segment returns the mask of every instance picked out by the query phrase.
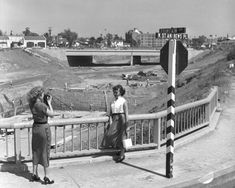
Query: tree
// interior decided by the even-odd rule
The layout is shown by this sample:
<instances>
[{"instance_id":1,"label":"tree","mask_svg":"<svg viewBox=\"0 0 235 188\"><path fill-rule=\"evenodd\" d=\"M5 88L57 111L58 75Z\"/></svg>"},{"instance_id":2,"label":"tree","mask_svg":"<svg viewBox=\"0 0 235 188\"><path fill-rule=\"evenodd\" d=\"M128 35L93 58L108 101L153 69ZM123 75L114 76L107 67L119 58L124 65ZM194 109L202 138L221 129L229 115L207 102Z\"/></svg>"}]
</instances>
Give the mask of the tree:
<instances>
[{"instance_id":1,"label":"tree","mask_svg":"<svg viewBox=\"0 0 235 188\"><path fill-rule=\"evenodd\" d=\"M47 32L42 35L46 38L46 42L48 46L52 46L53 44L53 38L51 34L51 28L50 26L48 32Z\"/></svg>"},{"instance_id":2,"label":"tree","mask_svg":"<svg viewBox=\"0 0 235 188\"><path fill-rule=\"evenodd\" d=\"M23 30L24 37L25 36L39 36L37 33L31 32L29 27L26 27L24 32Z\"/></svg>"},{"instance_id":3,"label":"tree","mask_svg":"<svg viewBox=\"0 0 235 188\"><path fill-rule=\"evenodd\" d=\"M89 41L89 45L93 47L95 46L96 39L94 37L90 37Z\"/></svg>"},{"instance_id":4,"label":"tree","mask_svg":"<svg viewBox=\"0 0 235 188\"><path fill-rule=\"evenodd\" d=\"M198 37L198 41L201 45L205 43L207 39L207 37L203 35Z\"/></svg>"},{"instance_id":5,"label":"tree","mask_svg":"<svg viewBox=\"0 0 235 188\"><path fill-rule=\"evenodd\" d=\"M4 35L3 34L2 30L0 30L0 36Z\"/></svg>"},{"instance_id":6,"label":"tree","mask_svg":"<svg viewBox=\"0 0 235 188\"><path fill-rule=\"evenodd\" d=\"M52 46L52 36L50 36L50 34L46 32L45 34L44 32L43 36L46 38L46 42L48 46Z\"/></svg>"},{"instance_id":7,"label":"tree","mask_svg":"<svg viewBox=\"0 0 235 188\"><path fill-rule=\"evenodd\" d=\"M202 35L202 36L197 37L199 38L193 38L192 41L192 46L195 48L200 48L207 40L207 38L206 37Z\"/></svg>"},{"instance_id":8,"label":"tree","mask_svg":"<svg viewBox=\"0 0 235 188\"><path fill-rule=\"evenodd\" d=\"M64 32L59 33L58 35L59 35L63 38L67 39L68 43L69 43L69 47L72 47L73 43L77 40L78 36L76 32L73 32L69 29L66 30L65 28Z\"/></svg>"},{"instance_id":9,"label":"tree","mask_svg":"<svg viewBox=\"0 0 235 188\"><path fill-rule=\"evenodd\" d=\"M110 47L111 46L112 38L113 40L113 35L109 33L106 34L107 46Z\"/></svg>"},{"instance_id":10,"label":"tree","mask_svg":"<svg viewBox=\"0 0 235 188\"><path fill-rule=\"evenodd\" d=\"M113 40L116 41L122 41L123 40L122 37L119 37L118 34L115 34Z\"/></svg>"},{"instance_id":11,"label":"tree","mask_svg":"<svg viewBox=\"0 0 235 188\"><path fill-rule=\"evenodd\" d=\"M103 38L102 36L101 36L97 38L96 41L98 43L102 43L104 39Z\"/></svg>"},{"instance_id":12,"label":"tree","mask_svg":"<svg viewBox=\"0 0 235 188\"><path fill-rule=\"evenodd\" d=\"M235 47L233 46L232 46L228 55L227 56L227 60L229 61L235 59Z\"/></svg>"},{"instance_id":13,"label":"tree","mask_svg":"<svg viewBox=\"0 0 235 188\"><path fill-rule=\"evenodd\" d=\"M30 34L30 29L31 28L27 27L26 26L25 31L23 31L24 36L29 36Z\"/></svg>"}]
</instances>

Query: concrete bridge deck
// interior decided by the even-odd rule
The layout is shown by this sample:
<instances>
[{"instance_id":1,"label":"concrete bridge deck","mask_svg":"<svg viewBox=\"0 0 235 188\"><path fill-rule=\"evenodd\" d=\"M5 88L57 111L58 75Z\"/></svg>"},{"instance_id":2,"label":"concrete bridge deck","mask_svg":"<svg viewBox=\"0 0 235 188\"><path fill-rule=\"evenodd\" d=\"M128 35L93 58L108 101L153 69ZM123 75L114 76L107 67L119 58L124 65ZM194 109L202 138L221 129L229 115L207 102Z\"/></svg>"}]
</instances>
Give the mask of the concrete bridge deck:
<instances>
[{"instance_id":1,"label":"concrete bridge deck","mask_svg":"<svg viewBox=\"0 0 235 188\"><path fill-rule=\"evenodd\" d=\"M141 188L153 188L170 187L174 188L193 187L226 187L235 187L235 105L235 80L229 93L229 97L222 106L222 112L216 112L212 122L212 126L205 130L196 133L188 138L177 140L175 143L175 149L173 171L173 178L169 179L165 177L165 149L157 151L128 152L126 155L126 160L121 163L114 163L112 156L96 156L73 159L55 160L51 161L50 173L49 177L51 177L55 180L54 184L47 186L59 188L69 187L74 188L78 187L85 188ZM5 188L21 187L29 188L45 187L39 182L29 182L30 173L26 170L32 171L32 167L31 163L27 163L19 167L7 164L1 164L0 181L0 187ZM39 166L39 174L43 179L43 169Z\"/></svg>"},{"instance_id":2,"label":"concrete bridge deck","mask_svg":"<svg viewBox=\"0 0 235 188\"><path fill-rule=\"evenodd\" d=\"M128 64L132 65L137 64L141 64L141 56L146 56L159 57L160 55L160 50L139 50L134 49L124 50L107 50L89 49L86 49L82 50L66 50L65 54L66 54L68 60L69 66L73 67L80 66L102 66L102 64L95 64L93 61L93 57L96 56L129 56L130 58L130 63L125 63ZM105 66L113 66L113 64L105 64ZM120 65L123 64L122 62Z\"/></svg>"},{"instance_id":3,"label":"concrete bridge deck","mask_svg":"<svg viewBox=\"0 0 235 188\"><path fill-rule=\"evenodd\" d=\"M94 55L101 56L113 55L128 56L159 56L160 54L160 50L139 50L141 49L136 50L132 49L134 50L128 49L130 50L102 50L90 49L87 49L83 50L66 50L66 53L64 53L68 56L96 56Z\"/></svg>"}]
</instances>

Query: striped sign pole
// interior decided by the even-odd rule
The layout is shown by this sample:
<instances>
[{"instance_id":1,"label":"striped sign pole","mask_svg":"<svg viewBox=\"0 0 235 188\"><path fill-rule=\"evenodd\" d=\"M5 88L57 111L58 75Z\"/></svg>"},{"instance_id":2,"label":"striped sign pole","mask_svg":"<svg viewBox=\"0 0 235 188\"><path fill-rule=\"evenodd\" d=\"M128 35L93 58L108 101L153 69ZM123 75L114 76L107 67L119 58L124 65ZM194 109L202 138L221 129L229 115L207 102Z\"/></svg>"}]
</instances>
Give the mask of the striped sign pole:
<instances>
[{"instance_id":1,"label":"striped sign pole","mask_svg":"<svg viewBox=\"0 0 235 188\"><path fill-rule=\"evenodd\" d=\"M172 38L169 42L168 64L168 91L167 110L167 128L166 132L167 134L166 153L166 177L168 178L172 178L173 176L173 165L174 145L174 135L175 115L175 85L176 65L176 40Z\"/></svg>"}]
</instances>

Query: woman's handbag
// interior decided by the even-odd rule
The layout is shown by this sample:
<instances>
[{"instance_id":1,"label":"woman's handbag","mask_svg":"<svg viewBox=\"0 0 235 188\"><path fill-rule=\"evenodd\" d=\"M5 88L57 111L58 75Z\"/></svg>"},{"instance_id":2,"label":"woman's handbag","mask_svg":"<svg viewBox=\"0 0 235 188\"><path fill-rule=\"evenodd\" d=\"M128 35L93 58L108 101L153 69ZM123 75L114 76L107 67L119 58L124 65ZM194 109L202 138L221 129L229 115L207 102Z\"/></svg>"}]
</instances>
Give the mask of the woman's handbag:
<instances>
[{"instance_id":1,"label":"woman's handbag","mask_svg":"<svg viewBox=\"0 0 235 188\"><path fill-rule=\"evenodd\" d=\"M126 150L127 149L131 147L132 146L132 142L131 138L127 138L127 139L122 140L123 146Z\"/></svg>"}]
</instances>

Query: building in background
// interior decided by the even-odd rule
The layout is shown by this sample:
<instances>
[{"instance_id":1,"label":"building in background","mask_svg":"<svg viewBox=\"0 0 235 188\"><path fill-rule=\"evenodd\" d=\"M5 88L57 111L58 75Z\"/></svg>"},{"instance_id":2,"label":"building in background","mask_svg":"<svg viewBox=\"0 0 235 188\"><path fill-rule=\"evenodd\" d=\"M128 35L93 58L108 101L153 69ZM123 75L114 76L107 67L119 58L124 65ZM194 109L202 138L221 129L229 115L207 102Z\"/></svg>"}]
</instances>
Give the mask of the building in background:
<instances>
[{"instance_id":1,"label":"building in background","mask_svg":"<svg viewBox=\"0 0 235 188\"><path fill-rule=\"evenodd\" d=\"M182 32L186 32L186 28L175 28L159 29L159 33L144 33L135 28L133 30L129 30L126 34L126 39L125 37L126 42L130 44L131 47L141 48L154 49L161 49L169 39L173 37L179 40L186 46L188 46L188 34L184 33L177 33L173 34L168 32L172 29L174 29L178 32L179 29L183 29Z\"/></svg>"},{"instance_id":2,"label":"building in background","mask_svg":"<svg viewBox=\"0 0 235 188\"><path fill-rule=\"evenodd\" d=\"M140 47L143 48L157 49L161 49L168 40L169 39L161 39L157 38L155 33L143 33L139 35L140 39Z\"/></svg>"},{"instance_id":3,"label":"building in background","mask_svg":"<svg viewBox=\"0 0 235 188\"><path fill-rule=\"evenodd\" d=\"M125 42L130 44L130 47L134 48L133 47L137 48L140 47L140 35L143 34L141 31L136 28L132 29L134 30L129 30L125 35Z\"/></svg>"},{"instance_id":4,"label":"building in background","mask_svg":"<svg viewBox=\"0 0 235 188\"><path fill-rule=\"evenodd\" d=\"M7 36L0 36L0 48L14 48L21 47L23 43L23 36L14 35L11 35Z\"/></svg>"},{"instance_id":5,"label":"building in background","mask_svg":"<svg viewBox=\"0 0 235 188\"><path fill-rule=\"evenodd\" d=\"M0 36L0 48L9 48L10 45L9 41L9 37L7 36Z\"/></svg>"},{"instance_id":6,"label":"building in background","mask_svg":"<svg viewBox=\"0 0 235 188\"><path fill-rule=\"evenodd\" d=\"M8 47L14 48L21 47L23 44L23 40L24 36L20 35L10 35L8 36L9 38L9 42L10 46Z\"/></svg>"},{"instance_id":7,"label":"building in background","mask_svg":"<svg viewBox=\"0 0 235 188\"><path fill-rule=\"evenodd\" d=\"M157 45L155 34L151 33L143 33L139 35L140 39L140 47L143 48L156 48L156 43Z\"/></svg>"},{"instance_id":8,"label":"building in background","mask_svg":"<svg viewBox=\"0 0 235 188\"><path fill-rule=\"evenodd\" d=\"M23 47L30 48L37 47L42 48L46 48L46 38L43 36L24 36L23 43Z\"/></svg>"},{"instance_id":9,"label":"building in background","mask_svg":"<svg viewBox=\"0 0 235 188\"><path fill-rule=\"evenodd\" d=\"M235 45L235 36L233 40L233 38L224 40L218 41L217 46L220 47L234 47Z\"/></svg>"},{"instance_id":10,"label":"building in background","mask_svg":"<svg viewBox=\"0 0 235 188\"><path fill-rule=\"evenodd\" d=\"M46 48L46 38L43 36L16 36L10 35L8 36L0 36L0 48L33 48L33 47Z\"/></svg>"}]
</instances>

